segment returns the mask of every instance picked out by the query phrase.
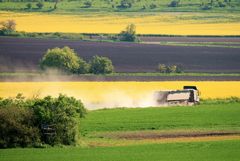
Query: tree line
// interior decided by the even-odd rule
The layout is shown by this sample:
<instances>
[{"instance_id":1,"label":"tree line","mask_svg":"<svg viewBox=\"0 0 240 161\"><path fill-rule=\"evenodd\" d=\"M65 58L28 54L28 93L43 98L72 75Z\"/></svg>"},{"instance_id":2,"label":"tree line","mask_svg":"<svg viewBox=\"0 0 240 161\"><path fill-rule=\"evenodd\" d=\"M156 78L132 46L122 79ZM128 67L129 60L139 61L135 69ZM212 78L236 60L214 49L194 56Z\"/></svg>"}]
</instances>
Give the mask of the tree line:
<instances>
[{"instance_id":1,"label":"tree line","mask_svg":"<svg viewBox=\"0 0 240 161\"><path fill-rule=\"evenodd\" d=\"M140 8L142 11L148 9L153 10L157 8L160 8L161 6L159 3L154 0L146 3L147 2L141 2L141 0L106 0L105 2L113 9L120 9L120 10L133 8L137 3L139 3L143 4ZM195 5L199 5L201 10L209 10L215 7L216 8L223 8L228 6L232 7L234 6L231 0L207 0L205 1L198 1L200 2ZM31 10L33 7L32 3L36 3L37 10L38 9L42 9L44 6L44 2L50 2L54 3L52 8L50 7L52 11L57 9L58 8L58 4L63 0L15 0L0 0L0 2L30 2L26 4L26 9ZM168 7L172 7L174 8L188 5L192 7L192 4L184 3L180 0L170 0L166 6ZM82 8L91 8L97 0L88 0L84 1L76 0L74 1L78 1L83 4Z\"/></svg>"}]
</instances>

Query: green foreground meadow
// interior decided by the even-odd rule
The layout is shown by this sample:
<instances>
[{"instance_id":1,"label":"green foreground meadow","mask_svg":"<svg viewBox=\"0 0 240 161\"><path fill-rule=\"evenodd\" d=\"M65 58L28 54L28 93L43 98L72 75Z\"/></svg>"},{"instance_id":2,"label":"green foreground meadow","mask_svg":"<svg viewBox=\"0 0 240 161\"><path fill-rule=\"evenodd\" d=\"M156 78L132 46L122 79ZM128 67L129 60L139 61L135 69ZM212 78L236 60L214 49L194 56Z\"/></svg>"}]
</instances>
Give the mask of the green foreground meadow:
<instances>
[{"instance_id":1,"label":"green foreground meadow","mask_svg":"<svg viewBox=\"0 0 240 161\"><path fill-rule=\"evenodd\" d=\"M86 117L81 119L81 146L73 147L52 147L40 149L29 148L5 149L0 150L0 161L42 161L46 160L53 161L75 161L79 160L84 161L148 161L156 160L173 161L177 160L182 161L238 161L240 157L240 141L239 137L240 127L240 104L237 100L232 102L224 101L204 101L203 105L198 105L193 107L149 108L138 108L128 109L124 108L114 109L106 109L93 111L89 111ZM161 139L128 139L118 138L118 134L123 134L129 132L142 134L151 132L156 133L178 133L179 131L187 133L208 131L209 132L218 132L216 131L226 132L235 131L235 136L231 138L232 135L227 135L228 139L223 138L216 140L211 140L211 135L209 140L196 140L186 139L180 142L169 141L163 142L159 141Z\"/></svg>"},{"instance_id":2,"label":"green foreground meadow","mask_svg":"<svg viewBox=\"0 0 240 161\"><path fill-rule=\"evenodd\" d=\"M0 160L3 161L62 161L123 161L155 161L159 160L168 161L227 161L239 161L240 155L240 141L213 141L211 142L206 142L184 143L169 143L163 144L141 145L136 146L116 147L109 147L87 148L61 148L39 149L8 149L0 151Z\"/></svg>"}]
</instances>

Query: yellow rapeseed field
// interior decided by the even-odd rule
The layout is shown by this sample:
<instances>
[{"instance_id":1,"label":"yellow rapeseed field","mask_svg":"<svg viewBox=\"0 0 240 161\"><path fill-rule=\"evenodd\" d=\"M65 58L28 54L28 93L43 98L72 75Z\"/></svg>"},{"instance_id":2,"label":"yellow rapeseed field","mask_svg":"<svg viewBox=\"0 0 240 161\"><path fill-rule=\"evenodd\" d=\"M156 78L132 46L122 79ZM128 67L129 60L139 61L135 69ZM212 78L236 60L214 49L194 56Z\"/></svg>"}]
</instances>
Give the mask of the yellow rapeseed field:
<instances>
[{"instance_id":1,"label":"yellow rapeseed field","mask_svg":"<svg viewBox=\"0 0 240 161\"><path fill-rule=\"evenodd\" d=\"M211 13L165 13L147 13L143 14L139 13L132 14L130 13L126 14L122 13L89 13L74 15L64 14L30 13L22 13L8 12L0 11L0 22L9 19L14 19L17 23L17 31L36 32L57 32L80 33L118 33L124 29L127 24L134 23L137 27L137 33L144 34L164 34L187 35L240 35L240 21L236 21L238 18L238 16L229 14L222 15L223 18L219 18L213 19L214 15L210 16L210 18L207 18Z\"/></svg>"},{"instance_id":2,"label":"yellow rapeseed field","mask_svg":"<svg viewBox=\"0 0 240 161\"><path fill-rule=\"evenodd\" d=\"M0 82L0 97L15 97L17 93L22 93L24 96L29 97L37 96L42 97L48 95L56 96L60 93L66 94L77 98L82 100L85 105L90 107L109 106L146 106L151 105L152 98L154 91L162 90L177 89L181 89L185 85L196 85L200 89L201 93L201 98L224 98L232 96L240 97L240 82L238 81L219 82L209 81L196 82L192 81L171 81L167 82Z\"/></svg>"}]
</instances>

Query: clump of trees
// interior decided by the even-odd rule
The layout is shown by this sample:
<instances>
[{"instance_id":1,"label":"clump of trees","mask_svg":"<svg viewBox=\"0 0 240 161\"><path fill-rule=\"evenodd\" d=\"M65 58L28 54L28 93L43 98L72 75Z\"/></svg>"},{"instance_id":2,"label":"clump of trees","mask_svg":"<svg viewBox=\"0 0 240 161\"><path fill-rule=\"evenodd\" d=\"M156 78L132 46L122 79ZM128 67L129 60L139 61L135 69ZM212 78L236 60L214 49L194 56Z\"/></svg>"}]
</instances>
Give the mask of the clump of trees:
<instances>
[{"instance_id":1,"label":"clump of trees","mask_svg":"<svg viewBox=\"0 0 240 161\"><path fill-rule=\"evenodd\" d=\"M0 22L0 35L8 35L12 34L16 32L16 22L13 20L8 20Z\"/></svg>"},{"instance_id":2,"label":"clump of trees","mask_svg":"<svg viewBox=\"0 0 240 161\"><path fill-rule=\"evenodd\" d=\"M203 10L210 10L216 7L217 9L218 7L223 8L229 6L231 6L231 0L226 0L222 1L218 0L214 1L215 0L211 0L207 3L203 3L202 1L201 8Z\"/></svg>"},{"instance_id":3,"label":"clump of trees","mask_svg":"<svg viewBox=\"0 0 240 161\"><path fill-rule=\"evenodd\" d=\"M133 1L131 0L121 0L120 2L120 6L119 4L118 8L123 8L124 9L129 8L133 7L132 6Z\"/></svg>"},{"instance_id":4,"label":"clump of trees","mask_svg":"<svg viewBox=\"0 0 240 161\"><path fill-rule=\"evenodd\" d=\"M50 69L57 69L63 72L71 73L76 74L84 74L88 73L99 74L108 74L114 72L114 67L111 60L109 58L105 57L98 56L94 56L90 62L88 63L85 61L79 56L77 54L74 50L66 46L67 47L59 48L55 48L47 50L47 51L43 57L40 62L40 65L41 69L45 70Z\"/></svg>"},{"instance_id":5,"label":"clump of trees","mask_svg":"<svg viewBox=\"0 0 240 161\"><path fill-rule=\"evenodd\" d=\"M178 7L180 2L179 0L173 0L173 2L172 0L168 6L171 7Z\"/></svg>"},{"instance_id":6,"label":"clump of trees","mask_svg":"<svg viewBox=\"0 0 240 161\"><path fill-rule=\"evenodd\" d=\"M122 41L126 41L133 42L139 41L139 40L136 33L136 26L133 24L129 24L126 28L126 29L122 31L119 35L119 39Z\"/></svg>"},{"instance_id":7,"label":"clump of trees","mask_svg":"<svg viewBox=\"0 0 240 161\"><path fill-rule=\"evenodd\" d=\"M44 7L44 3L42 2L37 2L36 5L37 10L38 9L42 9ZM30 10L31 9L33 8L32 3L27 3L26 5L26 9Z\"/></svg>"},{"instance_id":8,"label":"clump of trees","mask_svg":"<svg viewBox=\"0 0 240 161\"><path fill-rule=\"evenodd\" d=\"M92 7L92 2L91 1L87 1L85 2L84 3L84 8L88 8Z\"/></svg>"},{"instance_id":9,"label":"clump of trees","mask_svg":"<svg viewBox=\"0 0 240 161\"><path fill-rule=\"evenodd\" d=\"M32 9L32 4L31 3L27 3L26 6L27 9Z\"/></svg>"},{"instance_id":10,"label":"clump of trees","mask_svg":"<svg viewBox=\"0 0 240 161\"><path fill-rule=\"evenodd\" d=\"M48 49L46 53L43 57L40 63L40 67L43 69L52 68L56 68L62 71L72 73L77 73L77 72L80 67L80 61L81 63L83 62L80 57L78 57L74 50L69 48L70 47L64 47L62 48L58 48Z\"/></svg>"},{"instance_id":11,"label":"clump of trees","mask_svg":"<svg viewBox=\"0 0 240 161\"><path fill-rule=\"evenodd\" d=\"M157 70L158 72L163 73L182 73L183 72L183 68L179 65L171 65L159 64Z\"/></svg>"},{"instance_id":12,"label":"clump of trees","mask_svg":"<svg viewBox=\"0 0 240 161\"><path fill-rule=\"evenodd\" d=\"M60 144L67 145L72 145L76 144L79 137L78 135L79 129L79 122L80 118L85 116L86 112L84 106L80 100L60 94L57 98L55 98L48 96L42 99L39 98L25 99L20 93L16 98L0 99L0 148L21 147L37 146L41 146L46 144L51 145L56 145Z\"/></svg>"},{"instance_id":13,"label":"clump of trees","mask_svg":"<svg viewBox=\"0 0 240 161\"><path fill-rule=\"evenodd\" d=\"M42 9L44 5L44 3L42 2L38 2L36 5L36 6L38 9Z\"/></svg>"},{"instance_id":14,"label":"clump of trees","mask_svg":"<svg viewBox=\"0 0 240 161\"><path fill-rule=\"evenodd\" d=\"M152 4L151 3L149 7L151 8L149 9L153 9L157 8L157 5L153 3Z\"/></svg>"}]
</instances>

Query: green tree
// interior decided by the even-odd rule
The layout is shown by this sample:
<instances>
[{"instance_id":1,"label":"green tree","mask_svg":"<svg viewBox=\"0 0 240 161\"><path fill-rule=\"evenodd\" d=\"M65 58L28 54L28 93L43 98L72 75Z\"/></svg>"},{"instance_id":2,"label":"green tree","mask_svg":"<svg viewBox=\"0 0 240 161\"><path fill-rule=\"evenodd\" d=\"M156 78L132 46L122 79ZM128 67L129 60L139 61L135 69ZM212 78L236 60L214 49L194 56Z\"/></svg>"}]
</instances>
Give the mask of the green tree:
<instances>
[{"instance_id":1,"label":"green tree","mask_svg":"<svg viewBox=\"0 0 240 161\"><path fill-rule=\"evenodd\" d=\"M73 73L77 73L77 72L80 67L79 63L80 59L74 51L74 50L69 48L69 47L66 46L62 48L55 48L47 50L47 51L43 57L40 62L40 65L41 69L46 70L44 69L53 68L58 69L65 72Z\"/></svg>"},{"instance_id":2,"label":"green tree","mask_svg":"<svg viewBox=\"0 0 240 161\"><path fill-rule=\"evenodd\" d=\"M176 73L177 69L177 67L178 66L174 65L169 66L171 65L167 66L166 72L169 73Z\"/></svg>"},{"instance_id":3,"label":"green tree","mask_svg":"<svg viewBox=\"0 0 240 161\"><path fill-rule=\"evenodd\" d=\"M159 64L158 67L158 71L161 73L166 73L167 69L167 66L164 64Z\"/></svg>"},{"instance_id":4,"label":"green tree","mask_svg":"<svg viewBox=\"0 0 240 161\"><path fill-rule=\"evenodd\" d=\"M121 4L117 7L122 8L131 8L132 6L132 0L121 0L120 3Z\"/></svg>"},{"instance_id":5,"label":"green tree","mask_svg":"<svg viewBox=\"0 0 240 161\"><path fill-rule=\"evenodd\" d=\"M182 65L177 65L176 68L176 73L183 73L184 71L184 69Z\"/></svg>"},{"instance_id":6,"label":"green tree","mask_svg":"<svg viewBox=\"0 0 240 161\"><path fill-rule=\"evenodd\" d=\"M89 64L85 61L83 59L79 58L78 62L79 66L76 72L74 73L80 74L84 74L89 73Z\"/></svg>"},{"instance_id":7,"label":"green tree","mask_svg":"<svg viewBox=\"0 0 240 161\"><path fill-rule=\"evenodd\" d=\"M71 145L76 144L79 136L78 137L79 128L78 130L79 122L79 118L83 117L86 113L84 106L80 100L76 100L75 98L71 97L67 97L66 95L62 95L60 94L58 98L53 98L50 96L48 96L42 99L38 99L34 100L34 101L30 107L34 112L36 118L36 122L39 126L43 132L41 136L42 141L47 144L54 145L58 144ZM49 127L51 131L47 131L43 131L47 129L49 130ZM51 135L47 134L50 132Z\"/></svg>"},{"instance_id":8,"label":"green tree","mask_svg":"<svg viewBox=\"0 0 240 161\"><path fill-rule=\"evenodd\" d=\"M114 66L113 68L112 61L108 58L106 57L94 56L90 62L90 72L96 74L108 74L114 72Z\"/></svg>"},{"instance_id":9,"label":"green tree","mask_svg":"<svg viewBox=\"0 0 240 161\"><path fill-rule=\"evenodd\" d=\"M16 31L16 22L13 20L8 20L0 22L1 27L0 28L2 30L13 32Z\"/></svg>"},{"instance_id":10,"label":"green tree","mask_svg":"<svg viewBox=\"0 0 240 161\"><path fill-rule=\"evenodd\" d=\"M136 33L136 26L133 24L129 24L124 31L123 31L119 34L121 42L122 41L128 41L133 42L138 41L138 39Z\"/></svg>"},{"instance_id":11,"label":"green tree","mask_svg":"<svg viewBox=\"0 0 240 161\"><path fill-rule=\"evenodd\" d=\"M38 128L34 126L34 118L33 113L30 109L26 108L23 108L15 106L8 106L6 107L0 106L0 148L20 147L24 147L31 146L40 142L40 135L39 130Z\"/></svg>"},{"instance_id":12,"label":"green tree","mask_svg":"<svg viewBox=\"0 0 240 161\"><path fill-rule=\"evenodd\" d=\"M181 1L174 0L170 2L169 7L178 7L180 2Z\"/></svg>"},{"instance_id":13,"label":"green tree","mask_svg":"<svg viewBox=\"0 0 240 161\"><path fill-rule=\"evenodd\" d=\"M54 10L58 9L57 8L57 6L61 0L53 0L54 3L55 1L54 6Z\"/></svg>"},{"instance_id":14,"label":"green tree","mask_svg":"<svg viewBox=\"0 0 240 161\"><path fill-rule=\"evenodd\" d=\"M42 2L38 2L36 5L38 9L42 9L44 5Z\"/></svg>"},{"instance_id":15,"label":"green tree","mask_svg":"<svg viewBox=\"0 0 240 161\"><path fill-rule=\"evenodd\" d=\"M157 5L153 3L151 4L150 5L150 9L154 9L157 8Z\"/></svg>"},{"instance_id":16,"label":"green tree","mask_svg":"<svg viewBox=\"0 0 240 161\"><path fill-rule=\"evenodd\" d=\"M92 2L91 1L88 1L84 2L84 7L86 8L90 8L92 6Z\"/></svg>"},{"instance_id":17,"label":"green tree","mask_svg":"<svg viewBox=\"0 0 240 161\"><path fill-rule=\"evenodd\" d=\"M26 6L27 9L31 9L32 8L32 4L31 3L27 3Z\"/></svg>"}]
</instances>

